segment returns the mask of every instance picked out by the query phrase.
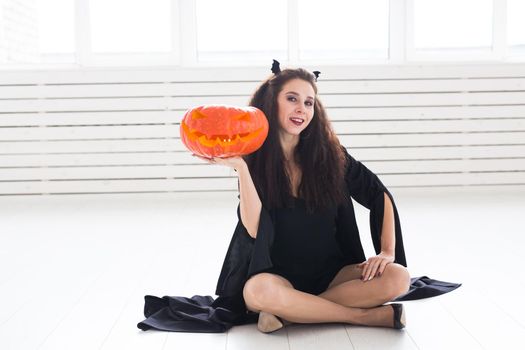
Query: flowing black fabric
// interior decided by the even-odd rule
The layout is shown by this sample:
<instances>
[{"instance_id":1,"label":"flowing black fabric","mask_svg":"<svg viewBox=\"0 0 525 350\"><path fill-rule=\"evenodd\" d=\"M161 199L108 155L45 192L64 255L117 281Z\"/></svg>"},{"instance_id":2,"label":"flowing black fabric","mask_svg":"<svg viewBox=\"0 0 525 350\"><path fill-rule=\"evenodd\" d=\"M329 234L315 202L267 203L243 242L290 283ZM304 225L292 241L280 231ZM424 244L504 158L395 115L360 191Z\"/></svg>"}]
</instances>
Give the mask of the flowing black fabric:
<instances>
[{"instance_id":1,"label":"flowing black fabric","mask_svg":"<svg viewBox=\"0 0 525 350\"><path fill-rule=\"evenodd\" d=\"M146 295L144 313L146 319L137 325L140 329L144 330L154 329L164 331L193 332L218 333L226 331L234 325L253 323L257 321L258 314L245 312L245 307L241 297L219 297L216 299L210 296L204 296L196 295L190 298L178 296L164 296L162 299L155 296Z\"/></svg>"},{"instance_id":2,"label":"flowing black fabric","mask_svg":"<svg viewBox=\"0 0 525 350\"><path fill-rule=\"evenodd\" d=\"M219 298L195 295L191 298L166 296L162 298L146 295L144 313L146 319L137 325L142 330L154 329L166 331L199 332L223 332L235 325L250 323L257 321L257 314L247 311L242 294L242 290L246 281L252 276L272 268L271 250L275 234L274 229L275 211L266 209L262 206L256 240L249 235L240 218L240 206L237 207L238 222L229 245L218 280L215 293ZM395 228L395 263L407 266L398 211L392 195L375 174L360 162L354 159L345 149L348 165L345 177L346 191L357 202L370 210L370 229L375 252L379 255L384 211L384 193L390 198L394 210ZM352 201L348 200L345 204L339 206L336 225L337 229L336 237L347 264L359 263L366 260L359 234ZM431 297L451 291L457 288L460 284L439 281L424 277L413 278L409 292L395 300L411 300Z\"/></svg>"},{"instance_id":3,"label":"flowing black fabric","mask_svg":"<svg viewBox=\"0 0 525 350\"><path fill-rule=\"evenodd\" d=\"M440 295L454 290L461 286L461 284L441 281L436 280L425 276L414 278L411 279L411 285L409 291L405 294L395 299L394 301L407 301L428 298Z\"/></svg>"}]
</instances>

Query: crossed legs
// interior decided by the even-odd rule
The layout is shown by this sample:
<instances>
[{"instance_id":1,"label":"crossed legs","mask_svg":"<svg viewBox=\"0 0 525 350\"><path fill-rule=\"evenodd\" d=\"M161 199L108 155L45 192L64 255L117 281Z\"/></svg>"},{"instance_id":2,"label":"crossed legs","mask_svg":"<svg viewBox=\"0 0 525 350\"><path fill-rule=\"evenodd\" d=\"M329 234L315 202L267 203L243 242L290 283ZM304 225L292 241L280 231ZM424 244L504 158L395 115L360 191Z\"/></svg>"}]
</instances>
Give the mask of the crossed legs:
<instances>
[{"instance_id":1,"label":"crossed legs","mask_svg":"<svg viewBox=\"0 0 525 350\"><path fill-rule=\"evenodd\" d=\"M393 310L390 306L379 306L408 291L410 280L408 272L403 266L396 264L388 264L382 276L365 282L360 280L361 269L354 265L345 266L336 276L325 292L317 296L294 289L290 282L281 276L269 273L262 273L252 276L246 283L243 290L244 299L248 309L255 312L263 311L280 317L290 322L303 323L314 323L339 322L363 325L393 327Z\"/></svg>"}]
</instances>

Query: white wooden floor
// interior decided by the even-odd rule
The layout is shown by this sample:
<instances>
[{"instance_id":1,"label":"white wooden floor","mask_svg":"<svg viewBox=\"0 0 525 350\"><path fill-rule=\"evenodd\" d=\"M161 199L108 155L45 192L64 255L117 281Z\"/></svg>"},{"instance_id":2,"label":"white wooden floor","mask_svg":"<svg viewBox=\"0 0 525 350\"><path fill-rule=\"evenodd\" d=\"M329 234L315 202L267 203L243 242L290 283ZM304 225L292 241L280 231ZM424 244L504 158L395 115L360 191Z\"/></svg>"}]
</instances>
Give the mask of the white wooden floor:
<instances>
[{"instance_id":1,"label":"white wooden floor","mask_svg":"<svg viewBox=\"0 0 525 350\"><path fill-rule=\"evenodd\" d=\"M213 295L216 281L236 220L236 193L42 196L0 197L0 349L90 349L193 349L327 349L510 349L525 348L525 304L522 296L525 289L525 223L525 187L425 190L392 190L401 215L410 272L414 276L427 275L433 278L464 283L461 288L447 295L425 300L406 302L408 327L403 331L336 324L314 325L292 325L270 335L260 334L253 325L235 327L225 334L172 333L153 331L141 332L135 324L142 321L143 295ZM370 252L367 210L357 205L358 220L366 248Z\"/></svg>"}]
</instances>

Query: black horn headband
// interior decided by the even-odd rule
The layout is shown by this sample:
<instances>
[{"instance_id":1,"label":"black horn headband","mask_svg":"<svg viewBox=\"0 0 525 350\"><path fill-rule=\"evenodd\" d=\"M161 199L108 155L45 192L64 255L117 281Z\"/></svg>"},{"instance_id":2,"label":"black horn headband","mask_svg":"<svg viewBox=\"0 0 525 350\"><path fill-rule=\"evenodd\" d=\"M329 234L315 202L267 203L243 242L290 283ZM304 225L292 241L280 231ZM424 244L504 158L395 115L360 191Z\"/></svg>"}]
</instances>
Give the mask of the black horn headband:
<instances>
[{"instance_id":1,"label":"black horn headband","mask_svg":"<svg viewBox=\"0 0 525 350\"><path fill-rule=\"evenodd\" d=\"M272 73L274 73L276 75L280 73L281 71L280 67L280 63L277 60L273 59L273 61L271 69Z\"/></svg>"},{"instance_id":2,"label":"black horn headband","mask_svg":"<svg viewBox=\"0 0 525 350\"><path fill-rule=\"evenodd\" d=\"M280 63L277 60L273 59L271 70L273 74L278 75L281 71L280 67ZM313 73L315 77L315 78L316 83L321 72L319 71L315 71L311 72Z\"/></svg>"}]
</instances>

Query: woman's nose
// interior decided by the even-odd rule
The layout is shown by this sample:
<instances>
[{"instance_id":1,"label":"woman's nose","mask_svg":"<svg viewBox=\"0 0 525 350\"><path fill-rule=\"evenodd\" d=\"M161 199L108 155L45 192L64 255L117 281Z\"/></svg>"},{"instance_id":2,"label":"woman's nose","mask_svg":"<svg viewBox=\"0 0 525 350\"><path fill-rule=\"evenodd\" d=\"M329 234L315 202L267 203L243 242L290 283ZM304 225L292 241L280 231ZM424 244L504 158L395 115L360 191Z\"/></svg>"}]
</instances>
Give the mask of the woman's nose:
<instances>
[{"instance_id":1,"label":"woman's nose","mask_svg":"<svg viewBox=\"0 0 525 350\"><path fill-rule=\"evenodd\" d=\"M302 104L298 104L298 106L296 108L296 112L299 113L305 113L305 108Z\"/></svg>"}]
</instances>

